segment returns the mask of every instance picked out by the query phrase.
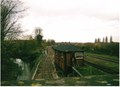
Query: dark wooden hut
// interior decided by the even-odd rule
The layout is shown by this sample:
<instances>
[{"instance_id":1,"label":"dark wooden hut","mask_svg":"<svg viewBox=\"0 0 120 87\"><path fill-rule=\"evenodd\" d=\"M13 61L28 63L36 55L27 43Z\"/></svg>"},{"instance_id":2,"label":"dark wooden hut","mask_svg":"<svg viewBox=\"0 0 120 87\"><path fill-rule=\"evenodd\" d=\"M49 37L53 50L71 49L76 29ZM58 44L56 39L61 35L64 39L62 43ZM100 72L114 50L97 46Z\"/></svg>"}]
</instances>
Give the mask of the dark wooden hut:
<instances>
[{"instance_id":1,"label":"dark wooden hut","mask_svg":"<svg viewBox=\"0 0 120 87\"><path fill-rule=\"evenodd\" d=\"M72 66L76 65L81 66L85 65L84 64L84 51L78 47L71 44L60 44L60 45L53 47L52 47L55 52L55 63L60 69L64 71L65 75L67 75L70 71L71 73Z\"/></svg>"}]
</instances>

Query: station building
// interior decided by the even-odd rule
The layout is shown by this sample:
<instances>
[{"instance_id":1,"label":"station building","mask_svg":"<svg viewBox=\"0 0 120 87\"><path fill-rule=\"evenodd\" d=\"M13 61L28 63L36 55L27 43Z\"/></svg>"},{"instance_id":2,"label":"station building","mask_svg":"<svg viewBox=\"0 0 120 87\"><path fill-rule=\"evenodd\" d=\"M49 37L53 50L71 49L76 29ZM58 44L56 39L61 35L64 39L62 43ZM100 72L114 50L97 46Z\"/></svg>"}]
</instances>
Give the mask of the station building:
<instances>
[{"instance_id":1,"label":"station building","mask_svg":"<svg viewBox=\"0 0 120 87\"><path fill-rule=\"evenodd\" d=\"M71 72L72 68L72 66L76 65L81 66L85 65L84 64L84 51L78 47L73 45L74 44L67 43L69 44L62 44L52 47L54 51L55 59L55 64L65 73L66 77L68 73L69 74Z\"/></svg>"}]
</instances>

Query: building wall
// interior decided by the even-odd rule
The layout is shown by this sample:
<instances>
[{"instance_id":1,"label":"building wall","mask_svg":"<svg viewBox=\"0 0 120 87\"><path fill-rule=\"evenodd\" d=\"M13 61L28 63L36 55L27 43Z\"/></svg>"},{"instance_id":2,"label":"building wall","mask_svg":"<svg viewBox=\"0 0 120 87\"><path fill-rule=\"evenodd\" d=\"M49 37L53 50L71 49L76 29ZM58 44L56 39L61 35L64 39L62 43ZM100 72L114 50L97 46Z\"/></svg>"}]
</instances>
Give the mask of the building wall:
<instances>
[{"instance_id":1,"label":"building wall","mask_svg":"<svg viewBox=\"0 0 120 87\"><path fill-rule=\"evenodd\" d=\"M59 61L58 64L61 69L61 52L59 52L59 58L58 56Z\"/></svg>"},{"instance_id":2,"label":"building wall","mask_svg":"<svg viewBox=\"0 0 120 87\"><path fill-rule=\"evenodd\" d=\"M59 52L55 51L55 64L58 65L58 53Z\"/></svg>"},{"instance_id":3,"label":"building wall","mask_svg":"<svg viewBox=\"0 0 120 87\"><path fill-rule=\"evenodd\" d=\"M66 53L64 52L62 57L61 54L63 52L58 51L55 51L55 64L63 71L64 71L65 74L68 74L69 73L72 66L72 58L71 60L72 56L72 53L68 52L70 53ZM77 59L76 61L78 62L79 66L83 66L84 64L84 56L83 59ZM75 53L74 51L73 53ZM56 54L56 52L57 52L57 53ZM75 55L74 54L74 56L75 56Z\"/></svg>"},{"instance_id":4,"label":"building wall","mask_svg":"<svg viewBox=\"0 0 120 87\"><path fill-rule=\"evenodd\" d=\"M62 62L61 51L60 53L59 61L60 60L59 62L61 63L59 65L62 70Z\"/></svg>"},{"instance_id":5,"label":"building wall","mask_svg":"<svg viewBox=\"0 0 120 87\"><path fill-rule=\"evenodd\" d=\"M65 69L65 54L62 52L60 52L60 65L59 65L62 70L64 71ZM61 56L61 54L62 54L62 55Z\"/></svg>"},{"instance_id":6,"label":"building wall","mask_svg":"<svg viewBox=\"0 0 120 87\"><path fill-rule=\"evenodd\" d=\"M78 52L83 54L83 57L79 58L76 58L76 60L79 66L83 66L84 64L84 52ZM77 53L76 51L75 53Z\"/></svg>"},{"instance_id":7,"label":"building wall","mask_svg":"<svg viewBox=\"0 0 120 87\"><path fill-rule=\"evenodd\" d=\"M84 59L79 59L75 60L77 61L79 66L83 66L84 64Z\"/></svg>"}]
</instances>

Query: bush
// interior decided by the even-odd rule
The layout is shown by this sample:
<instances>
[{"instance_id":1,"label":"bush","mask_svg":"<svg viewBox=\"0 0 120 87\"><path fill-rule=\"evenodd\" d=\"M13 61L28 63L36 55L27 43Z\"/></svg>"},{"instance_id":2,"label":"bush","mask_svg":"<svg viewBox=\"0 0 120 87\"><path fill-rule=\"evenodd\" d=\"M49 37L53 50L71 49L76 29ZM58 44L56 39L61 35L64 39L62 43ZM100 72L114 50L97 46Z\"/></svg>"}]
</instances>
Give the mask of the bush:
<instances>
[{"instance_id":1,"label":"bush","mask_svg":"<svg viewBox=\"0 0 120 87\"><path fill-rule=\"evenodd\" d=\"M16 80L18 75L21 75L22 71L22 69L18 66L19 65L15 63L9 59L5 59L5 58L1 60L1 79L2 81L6 81L7 79L7 81L12 80Z\"/></svg>"},{"instance_id":2,"label":"bush","mask_svg":"<svg viewBox=\"0 0 120 87\"><path fill-rule=\"evenodd\" d=\"M21 58L24 62L29 63L31 68L33 67L37 59L40 55L40 53L36 52L35 53L27 54L26 55L26 56Z\"/></svg>"}]
</instances>

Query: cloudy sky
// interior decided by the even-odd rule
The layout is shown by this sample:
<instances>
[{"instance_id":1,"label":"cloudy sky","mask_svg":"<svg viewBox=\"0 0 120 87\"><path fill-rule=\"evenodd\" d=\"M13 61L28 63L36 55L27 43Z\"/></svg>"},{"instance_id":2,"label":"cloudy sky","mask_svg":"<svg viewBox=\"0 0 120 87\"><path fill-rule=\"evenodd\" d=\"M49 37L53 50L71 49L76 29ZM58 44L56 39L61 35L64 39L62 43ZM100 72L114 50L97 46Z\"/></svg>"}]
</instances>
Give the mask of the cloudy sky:
<instances>
[{"instance_id":1,"label":"cloudy sky","mask_svg":"<svg viewBox=\"0 0 120 87\"><path fill-rule=\"evenodd\" d=\"M24 31L25 29L26 33L24 34L28 35L29 34L33 34L35 27L39 27L43 30L42 33L44 37L42 38L45 39L53 39L57 42L94 42L95 40L95 38L100 38L102 42L104 36L105 37L108 36L108 39L109 41L111 34L114 42L119 42L119 0L20 0L26 3L23 5L29 8L26 12L26 16L22 19L21 20L21 24Z\"/></svg>"}]
</instances>

